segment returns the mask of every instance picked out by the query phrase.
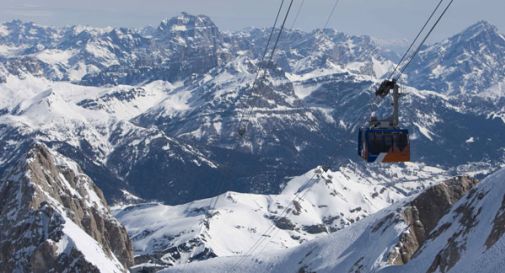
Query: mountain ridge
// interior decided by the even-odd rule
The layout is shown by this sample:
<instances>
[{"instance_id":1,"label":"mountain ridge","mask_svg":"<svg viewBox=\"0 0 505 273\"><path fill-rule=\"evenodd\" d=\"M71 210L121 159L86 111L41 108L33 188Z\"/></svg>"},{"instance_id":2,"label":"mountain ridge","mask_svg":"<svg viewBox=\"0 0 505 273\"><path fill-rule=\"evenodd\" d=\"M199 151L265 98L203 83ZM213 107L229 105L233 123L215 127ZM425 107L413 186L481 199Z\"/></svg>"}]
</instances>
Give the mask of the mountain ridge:
<instances>
[{"instance_id":1,"label":"mountain ridge","mask_svg":"<svg viewBox=\"0 0 505 273\"><path fill-rule=\"evenodd\" d=\"M9 169L1 179L0 186L0 194L2 201L0 208L2 233L0 261L0 272L60 272L64 270L86 270L90 272L127 272L128 268L133 262L131 243L123 226L113 218L102 193L94 184L88 176L84 174L78 165L64 157L49 150L42 144L35 143L27 151L24 156L19 159L18 164Z\"/></svg>"}]
</instances>

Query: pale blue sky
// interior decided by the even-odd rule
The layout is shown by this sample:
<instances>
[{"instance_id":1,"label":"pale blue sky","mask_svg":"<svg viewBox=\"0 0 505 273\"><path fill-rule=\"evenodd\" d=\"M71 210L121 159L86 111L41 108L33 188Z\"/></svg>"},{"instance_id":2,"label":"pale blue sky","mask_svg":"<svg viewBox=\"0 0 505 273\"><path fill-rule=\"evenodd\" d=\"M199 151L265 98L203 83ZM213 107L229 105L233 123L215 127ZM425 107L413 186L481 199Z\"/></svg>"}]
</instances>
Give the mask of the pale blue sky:
<instances>
[{"instance_id":1,"label":"pale blue sky","mask_svg":"<svg viewBox=\"0 0 505 273\"><path fill-rule=\"evenodd\" d=\"M209 15L222 30L235 30L250 26L258 26L263 27L271 25L277 8L281 0L114 0L0 0L0 21L15 19L28 20L47 25L61 25L84 24L95 26L116 26L139 27L147 25L157 25L162 19L176 15L183 11L195 14ZM353 34L367 34L375 37L389 39L412 38L438 0L341 0L329 27ZM454 34L479 20L486 20L495 25L505 33L505 0L455 0L453 6L446 16L433 36L438 40ZM295 27L307 30L322 27L335 0L306 0ZM301 0L295 0L292 19Z\"/></svg>"}]
</instances>

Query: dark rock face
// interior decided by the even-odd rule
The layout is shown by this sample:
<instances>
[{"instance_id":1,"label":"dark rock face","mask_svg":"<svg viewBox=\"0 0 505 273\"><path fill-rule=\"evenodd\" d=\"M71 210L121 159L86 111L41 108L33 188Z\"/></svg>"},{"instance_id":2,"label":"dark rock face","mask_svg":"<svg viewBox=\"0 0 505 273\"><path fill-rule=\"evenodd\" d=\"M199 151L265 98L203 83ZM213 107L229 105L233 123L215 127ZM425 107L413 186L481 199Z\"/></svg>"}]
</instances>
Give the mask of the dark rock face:
<instances>
[{"instance_id":1,"label":"dark rock face","mask_svg":"<svg viewBox=\"0 0 505 273\"><path fill-rule=\"evenodd\" d=\"M0 272L31 272L61 272L65 270L85 272L99 272L93 261L80 250L81 244L95 244L102 248L104 257L117 272L126 272L128 267L133 264L132 246L124 227L112 217L102 193L87 176L82 173L79 167L60 156L54 156L44 145L35 145L17 165L5 172L4 178L0 180L0 197L2 201L0 205L0 228L1 232L0 247ZM75 232L69 234L70 230L81 229L84 235L75 237Z\"/></svg>"},{"instance_id":2,"label":"dark rock face","mask_svg":"<svg viewBox=\"0 0 505 273\"><path fill-rule=\"evenodd\" d=\"M230 54L225 47L222 35L216 25L207 17L202 15L194 16L183 12L181 15L164 21L157 28L150 33L149 38L143 37L136 33L130 33L129 37L135 35L139 36L131 46L110 52L125 52L118 59L126 60L118 64L107 67L97 73L85 75L80 83L87 85L122 84L136 84L148 81L163 80L172 82L185 79L194 74L203 74L212 69L220 66L230 59ZM112 44L116 44L116 39L111 39Z\"/></svg>"},{"instance_id":3,"label":"dark rock face","mask_svg":"<svg viewBox=\"0 0 505 273\"><path fill-rule=\"evenodd\" d=\"M166 268L166 267L175 265L182 255L192 255L195 249L199 249L200 252L190 258L187 262L200 261L205 260L217 257L213 250L204 246L205 238L195 238L183 244L166 249L160 250L159 252L148 255L140 255L135 257L135 264L138 264L137 268L149 268L152 266L149 264L156 264L156 267Z\"/></svg>"},{"instance_id":4,"label":"dark rock face","mask_svg":"<svg viewBox=\"0 0 505 273\"><path fill-rule=\"evenodd\" d=\"M486 247L489 248L495 244L505 233L505 196L504 196L502 201L501 206L493 222L493 227L491 233L488 237L486 241Z\"/></svg>"},{"instance_id":5,"label":"dark rock face","mask_svg":"<svg viewBox=\"0 0 505 273\"><path fill-rule=\"evenodd\" d=\"M285 217L276 217L272 219L276 227L283 230L294 230L296 226L295 225L291 220Z\"/></svg>"},{"instance_id":6,"label":"dark rock face","mask_svg":"<svg viewBox=\"0 0 505 273\"><path fill-rule=\"evenodd\" d=\"M140 196L148 196L153 199L164 200L174 203L181 203L189 201L187 196L192 195L194 199L200 199L211 196L210 192L217 193L216 189L208 186L210 184L216 185L227 177L227 173L223 169L208 158L205 150L201 150L170 137L155 129L135 128L131 130L119 128L111 134L111 141L115 146L115 150L109 155L107 167L129 184L128 189Z\"/></svg>"},{"instance_id":7,"label":"dark rock face","mask_svg":"<svg viewBox=\"0 0 505 273\"><path fill-rule=\"evenodd\" d=\"M478 180L464 176L462 177L457 177L428 189L416 198L412 203L412 207L415 207L418 212L419 219L423 224L426 235L430 233L437 224L439 219L446 214L453 204L457 201L478 183Z\"/></svg>"},{"instance_id":8,"label":"dark rock face","mask_svg":"<svg viewBox=\"0 0 505 273\"><path fill-rule=\"evenodd\" d=\"M303 226L302 229L308 233L313 234L317 234L325 232L327 232L327 229L325 225L320 224L318 225Z\"/></svg>"},{"instance_id":9,"label":"dark rock face","mask_svg":"<svg viewBox=\"0 0 505 273\"><path fill-rule=\"evenodd\" d=\"M402 234L399 245L399 255L394 260L390 261L393 264L404 264L408 262L428 238L430 234L437 225L439 221L461 197L470 191L478 182L478 180L464 176L454 178L430 188L425 191L416 198L404 209L403 213L405 220L409 227L407 233Z\"/></svg>"},{"instance_id":10,"label":"dark rock face","mask_svg":"<svg viewBox=\"0 0 505 273\"><path fill-rule=\"evenodd\" d=\"M39 26L31 22L23 22L19 20L14 20L3 24L7 31L7 35L0 35L0 43L16 46L26 45L32 47L39 45L45 47L54 44L58 32L55 28Z\"/></svg>"},{"instance_id":11,"label":"dark rock face","mask_svg":"<svg viewBox=\"0 0 505 273\"><path fill-rule=\"evenodd\" d=\"M24 57L22 58L8 59L2 62L8 73L19 77L23 77L24 75L29 74L40 77L54 73L51 69L47 67L48 66L41 61L31 57Z\"/></svg>"},{"instance_id":12,"label":"dark rock face","mask_svg":"<svg viewBox=\"0 0 505 273\"><path fill-rule=\"evenodd\" d=\"M440 272L500 272L503 267L503 247L504 233L505 188L503 183L505 176L505 171L503 169L485 178L481 183L467 177L458 177L430 189L411 202L408 207L402 210L403 219L408 226L401 236L400 241L395 247L398 251L392 251L390 261L394 264L402 264L391 272L425 272L429 273ZM390 272L386 268L383 272Z\"/></svg>"}]
</instances>

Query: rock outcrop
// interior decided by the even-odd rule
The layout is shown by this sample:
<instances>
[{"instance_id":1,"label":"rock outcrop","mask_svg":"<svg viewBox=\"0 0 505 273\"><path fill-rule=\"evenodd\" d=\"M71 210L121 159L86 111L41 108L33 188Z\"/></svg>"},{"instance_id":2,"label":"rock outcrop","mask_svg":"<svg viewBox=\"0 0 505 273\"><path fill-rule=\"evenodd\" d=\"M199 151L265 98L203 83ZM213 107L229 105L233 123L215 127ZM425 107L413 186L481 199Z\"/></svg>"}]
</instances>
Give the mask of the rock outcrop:
<instances>
[{"instance_id":1,"label":"rock outcrop","mask_svg":"<svg viewBox=\"0 0 505 273\"><path fill-rule=\"evenodd\" d=\"M49 151L44 145L35 144L24 157L19 160L18 164L6 172L0 183L0 272L126 272L133 263L133 258L131 242L124 227L111 215L108 206L102 193L88 176L83 173L78 165L58 154Z\"/></svg>"},{"instance_id":2,"label":"rock outcrop","mask_svg":"<svg viewBox=\"0 0 505 273\"><path fill-rule=\"evenodd\" d=\"M465 176L453 178L430 188L425 191L417 197L407 206L403 209L403 216L405 221L408 226L408 231L402 234L400 241L395 249L399 252L393 253L392 258L389 262L392 264L404 264L408 262L416 252L423 244L436 226L438 222L451 208L457 201L477 184L479 180Z\"/></svg>"},{"instance_id":3,"label":"rock outcrop","mask_svg":"<svg viewBox=\"0 0 505 273\"><path fill-rule=\"evenodd\" d=\"M448 273L472 273L476 272L487 273L503 272L505 264L504 256L505 234L504 216L505 212L505 168L490 175L484 179L455 202L450 209L436 224L425 240L407 264L384 271L390 273L406 272L417 273L431 273L435 272ZM465 186L471 186L471 182Z\"/></svg>"}]
</instances>

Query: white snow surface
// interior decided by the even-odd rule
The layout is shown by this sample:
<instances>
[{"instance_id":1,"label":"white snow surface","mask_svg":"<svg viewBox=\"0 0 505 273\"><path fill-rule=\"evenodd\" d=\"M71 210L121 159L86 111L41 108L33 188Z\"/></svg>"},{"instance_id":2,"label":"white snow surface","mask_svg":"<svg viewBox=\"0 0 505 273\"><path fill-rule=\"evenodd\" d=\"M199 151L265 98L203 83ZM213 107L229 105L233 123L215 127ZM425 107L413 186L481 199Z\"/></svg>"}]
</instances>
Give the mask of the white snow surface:
<instances>
[{"instance_id":1,"label":"white snow surface","mask_svg":"<svg viewBox=\"0 0 505 273\"><path fill-rule=\"evenodd\" d=\"M201 262L195 262L190 264L177 266L161 271L162 273L181 272L191 273L204 271L209 273L218 272L274 272L282 273L301 272L302 267L314 272L320 273L347 272L354 272L359 266L363 267L361 272L370 272L383 266L385 257L398 240L398 236L406 229L406 225L401 222L390 226L378 236L373 230L373 225L394 211L400 205L397 204L364 219L346 228L310 241L293 248L283 250L266 247L244 256L222 257ZM359 264L355 265L355 261L364 256Z\"/></svg>"},{"instance_id":2,"label":"white snow surface","mask_svg":"<svg viewBox=\"0 0 505 273\"><path fill-rule=\"evenodd\" d=\"M97 43L91 43L87 44L84 50L89 54L96 58L100 59L103 63L105 66L109 66L119 64L119 62L115 54L108 49L106 45L101 44Z\"/></svg>"},{"instance_id":3,"label":"white snow surface","mask_svg":"<svg viewBox=\"0 0 505 273\"><path fill-rule=\"evenodd\" d=\"M40 52L36 54L36 57L42 61L48 64L60 64L67 65L69 61L69 59L75 55L77 51L73 50L63 50L53 49L49 49Z\"/></svg>"},{"instance_id":4,"label":"white snow surface","mask_svg":"<svg viewBox=\"0 0 505 273\"><path fill-rule=\"evenodd\" d=\"M0 44L0 56L7 57L16 56L21 50L21 48L7 45L4 45Z\"/></svg>"},{"instance_id":5,"label":"white snow surface","mask_svg":"<svg viewBox=\"0 0 505 273\"><path fill-rule=\"evenodd\" d=\"M501 98L505 96L505 80L501 80L503 81L498 82L486 90L485 90L478 95L491 100Z\"/></svg>"},{"instance_id":6,"label":"white snow surface","mask_svg":"<svg viewBox=\"0 0 505 273\"><path fill-rule=\"evenodd\" d=\"M9 35L10 31L8 30L7 26L6 26L2 24L0 26L0 37L6 36Z\"/></svg>"},{"instance_id":7,"label":"white snow surface","mask_svg":"<svg viewBox=\"0 0 505 273\"><path fill-rule=\"evenodd\" d=\"M64 217L65 221L63 229L64 237L57 242L65 245L64 251L69 251L74 248L81 252L86 260L87 261L92 264L102 273L121 273L125 271L125 269L114 255L104 251L101 245L77 225L67 217Z\"/></svg>"}]
</instances>

